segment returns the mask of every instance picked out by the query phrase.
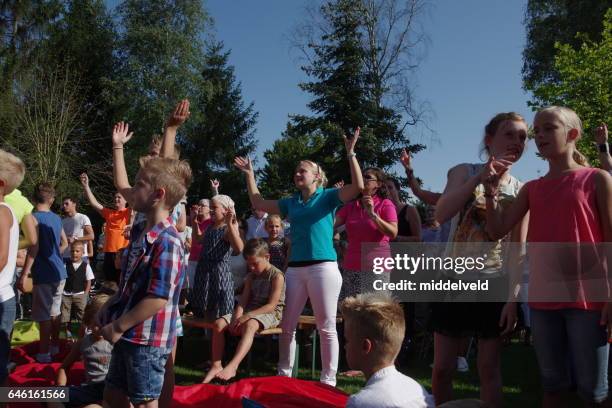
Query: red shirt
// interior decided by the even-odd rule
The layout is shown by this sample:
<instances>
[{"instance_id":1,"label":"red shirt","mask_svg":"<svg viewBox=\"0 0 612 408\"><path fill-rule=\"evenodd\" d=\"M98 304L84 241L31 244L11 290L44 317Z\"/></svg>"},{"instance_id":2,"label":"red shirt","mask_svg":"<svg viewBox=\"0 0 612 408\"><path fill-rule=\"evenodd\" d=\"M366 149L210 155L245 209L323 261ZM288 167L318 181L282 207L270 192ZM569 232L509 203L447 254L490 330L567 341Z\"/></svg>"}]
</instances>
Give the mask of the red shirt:
<instances>
[{"instance_id":1,"label":"red shirt","mask_svg":"<svg viewBox=\"0 0 612 408\"><path fill-rule=\"evenodd\" d=\"M200 254L203 248L202 242L197 242L196 240L192 240L192 242L189 257L189 262L193 261L197 262L199 260ZM212 222L211 218L208 219L201 222L196 221L199 226L200 231L203 233L210 226Z\"/></svg>"}]
</instances>

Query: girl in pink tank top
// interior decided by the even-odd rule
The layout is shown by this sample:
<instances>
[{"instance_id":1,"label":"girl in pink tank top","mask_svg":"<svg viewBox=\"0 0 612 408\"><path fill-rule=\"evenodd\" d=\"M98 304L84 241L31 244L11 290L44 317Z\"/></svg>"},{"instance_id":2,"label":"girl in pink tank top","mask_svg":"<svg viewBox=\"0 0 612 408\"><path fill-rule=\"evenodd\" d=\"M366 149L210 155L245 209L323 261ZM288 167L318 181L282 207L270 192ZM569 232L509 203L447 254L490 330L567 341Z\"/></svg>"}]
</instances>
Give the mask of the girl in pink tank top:
<instances>
[{"instance_id":1,"label":"girl in pink tank top","mask_svg":"<svg viewBox=\"0 0 612 408\"><path fill-rule=\"evenodd\" d=\"M610 242L612 235L610 197L612 193L612 178L608 172L589 167L584 156L576 149L576 142L581 136L581 122L575 112L565 107L550 107L537 112L534 121L535 141L539 152L549 163L549 172L542 178L527 182L512 205L503 210L497 204L497 190L499 177L508 169L502 164L492 163L488 166L487 201L487 223L493 234L504 235L529 212L529 227L527 241L534 244L530 251L530 268L529 295L532 312L532 330L545 393L543 407L565 407L567 399L562 393L571 387L573 377L579 396L591 403L600 403L607 398L608 337L612 326L611 302L595 302L603 297L590 298L588 288L594 286L584 277L588 269L577 263L563 265L565 259L576 260L570 253L566 259L558 249L565 243L581 243L580 254L585 253L585 243ZM601 264L598 294L604 293L604 299L609 299L609 289L605 273L605 260L595 257ZM558 296L554 291L562 287L564 296ZM578 245L574 245L572 250L577 251ZM570 378L571 369L574 375Z\"/></svg>"}]
</instances>

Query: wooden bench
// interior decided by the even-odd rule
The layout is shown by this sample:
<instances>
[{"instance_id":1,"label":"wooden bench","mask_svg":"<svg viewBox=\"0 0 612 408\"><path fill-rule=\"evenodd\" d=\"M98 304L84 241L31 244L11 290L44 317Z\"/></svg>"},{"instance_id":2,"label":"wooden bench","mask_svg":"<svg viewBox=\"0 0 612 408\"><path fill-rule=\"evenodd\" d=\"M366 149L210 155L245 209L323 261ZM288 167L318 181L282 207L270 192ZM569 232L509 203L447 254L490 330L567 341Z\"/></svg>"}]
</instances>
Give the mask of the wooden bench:
<instances>
[{"instance_id":1,"label":"wooden bench","mask_svg":"<svg viewBox=\"0 0 612 408\"><path fill-rule=\"evenodd\" d=\"M311 378L315 378L316 364L317 335L316 330L316 321L314 316L302 315L299 318L296 330L296 341L297 345L292 373L292 377L297 378L298 374L300 355L300 350L305 344L307 338L306 331L314 331L312 338L311 374ZM214 325L214 321L207 320L202 318L198 318L194 316L182 316L182 322L184 326L205 329L212 329ZM258 332L256 336L261 336L278 335L282 333L281 327L274 327ZM251 364L251 354L250 351L247 357L249 372ZM336 320L337 324L342 322L342 318L337 316Z\"/></svg>"}]
</instances>

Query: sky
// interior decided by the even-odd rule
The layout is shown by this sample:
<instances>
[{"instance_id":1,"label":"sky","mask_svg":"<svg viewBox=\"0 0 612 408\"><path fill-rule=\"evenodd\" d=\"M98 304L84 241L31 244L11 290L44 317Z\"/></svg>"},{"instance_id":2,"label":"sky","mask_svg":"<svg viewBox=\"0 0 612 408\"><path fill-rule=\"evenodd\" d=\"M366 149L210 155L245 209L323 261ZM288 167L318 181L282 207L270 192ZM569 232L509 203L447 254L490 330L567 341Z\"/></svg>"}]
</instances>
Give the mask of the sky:
<instances>
[{"instance_id":1,"label":"sky","mask_svg":"<svg viewBox=\"0 0 612 408\"><path fill-rule=\"evenodd\" d=\"M426 144L428 148L413 157L414 173L423 180L426 188L436 191L444 190L447 170L460 162L480 162L478 153L484 126L497 112L514 111L521 113L530 124L534 116L527 104L529 97L521 88L522 51L525 41L525 31L522 23L526 1L515 0L432 0L427 13L419 19L430 39L426 54L414 79L416 98L429 103L434 115L428 125L435 133L435 139L420 132L412 136L412 141ZM230 63L235 66L236 77L242 84L243 95L246 101L253 101L259 114L256 135L258 142L258 166L265 164L262 154L285 129L289 114L306 113L310 96L299 89L297 84L307 78L299 68L298 54L291 50L288 38L291 31L300 21L306 1L267 0L263 1L235 0L206 0L206 6L215 21L216 36L231 50ZM520 179L526 181L544 174L547 167L545 162L535 156L536 146L530 141L523 156L511 172Z\"/></svg>"},{"instance_id":2,"label":"sky","mask_svg":"<svg viewBox=\"0 0 612 408\"><path fill-rule=\"evenodd\" d=\"M515 111L521 114L531 123L534 115L526 104L530 97L521 88L522 51L525 41L523 19L526 0L429 0L429 10L419 18L429 39L425 57L412 81L415 85L415 96L430 105L432 116L427 125L434 131L435 138L419 132L408 131L412 142L427 144L427 149L413 157L414 173L424 181L424 187L436 192L444 189L448 168L463 162L479 162L479 149L485 124L498 112ZM214 20L216 40L222 40L231 53L229 61L234 67L237 80L241 82L245 102L253 102L259 115L255 136L258 142L257 155L257 167L264 166L263 151L269 149L285 128L290 114L308 113L307 104L311 97L299 89L298 84L308 79L301 70L297 54L290 46L288 38L292 30L303 19L305 5L316 0L205 0L205 6ZM536 148L531 140L520 161L513 166L512 174L525 182L546 173L546 163L535 156ZM118 0L107 0L112 8ZM401 172L399 165L395 170Z\"/></svg>"}]
</instances>

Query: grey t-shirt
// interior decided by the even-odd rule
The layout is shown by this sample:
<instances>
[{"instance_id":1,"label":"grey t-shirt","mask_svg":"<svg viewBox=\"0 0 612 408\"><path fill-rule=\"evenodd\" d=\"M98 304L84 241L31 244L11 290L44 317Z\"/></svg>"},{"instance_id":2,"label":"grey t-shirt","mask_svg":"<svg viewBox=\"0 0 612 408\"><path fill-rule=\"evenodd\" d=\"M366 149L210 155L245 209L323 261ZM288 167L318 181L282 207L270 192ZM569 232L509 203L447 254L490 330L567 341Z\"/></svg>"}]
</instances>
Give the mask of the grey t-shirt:
<instances>
[{"instance_id":1,"label":"grey t-shirt","mask_svg":"<svg viewBox=\"0 0 612 408\"><path fill-rule=\"evenodd\" d=\"M102 382L105 380L109 367L113 346L107 341L103 339L96 340L96 338L91 334L84 335L84 337L80 347L84 363L86 383L97 383Z\"/></svg>"}]
</instances>

